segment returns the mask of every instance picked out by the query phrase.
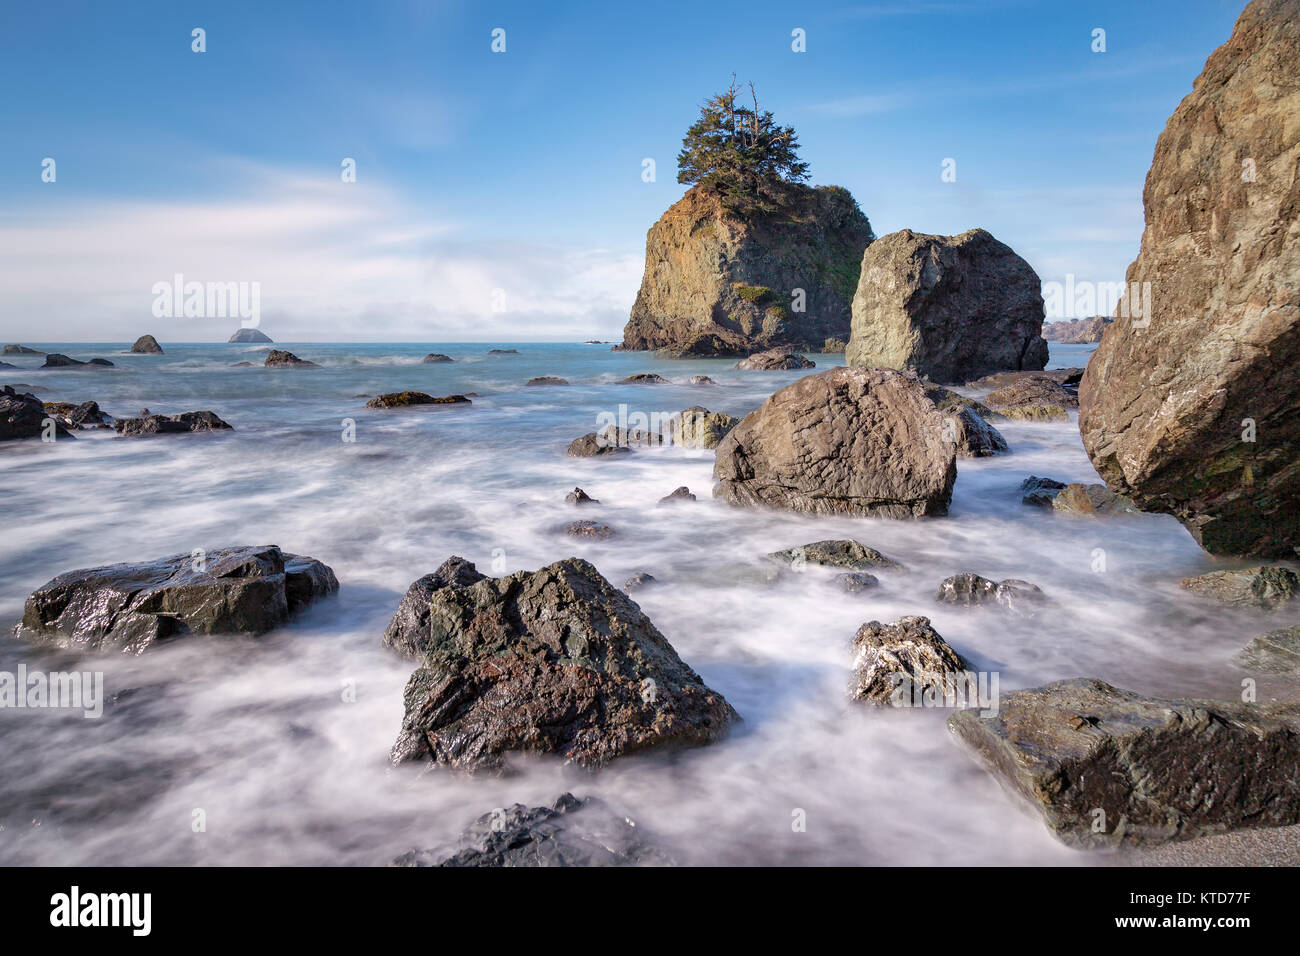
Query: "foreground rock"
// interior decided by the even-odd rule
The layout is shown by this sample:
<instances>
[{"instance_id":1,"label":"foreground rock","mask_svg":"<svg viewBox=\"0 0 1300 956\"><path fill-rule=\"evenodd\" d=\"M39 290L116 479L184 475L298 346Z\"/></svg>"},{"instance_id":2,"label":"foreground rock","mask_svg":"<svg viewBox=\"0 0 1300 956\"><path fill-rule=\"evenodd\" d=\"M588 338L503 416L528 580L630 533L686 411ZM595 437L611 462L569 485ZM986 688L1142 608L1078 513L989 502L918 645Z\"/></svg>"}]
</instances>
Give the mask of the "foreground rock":
<instances>
[{"instance_id":1,"label":"foreground rock","mask_svg":"<svg viewBox=\"0 0 1300 956\"><path fill-rule=\"evenodd\" d=\"M1211 572L1201 576L1184 578L1180 582L1180 587L1231 605L1274 608L1293 600L1300 589L1300 578L1291 569L1281 566L1260 566L1251 568Z\"/></svg>"},{"instance_id":2,"label":"foreground rock","mask_svg":"<svg viewBox=\"0 0 1300 956\"><path fill-rule=\"evenodd\" d=\"M301 359L294 354L284 350L269 350L264 365L266 367L320 367L317 363Z\"/></svg>"},{"instance_id":3,"label":"foreground rock","mask_svg":"<svg viewBox=\"0 0 1300 956\"><path fill-rule=\"evenodd\" d=\"M145 414L139 417L114 420L113 426L122 437L136 437L145 435L211 431L218 430L232 430L231 426L211 411L201 410L170 416L154 414Z\"/></svg>"},{"instance_id":4,"label":"foreground rock","mask_svg":"<svg viewBox=\"0 0 1300 956\"><path fill-rule=\"evenodd\" d=\"M995 412L1007 418L1032 421L1069 421L1068 410L1077 406L1078 400L1069 390L1045 376L1027 376L992 391L985 397L985 403Z\"/></svg>"},{"instance_id":5,"label":"foreground rock","mask_svg":"<svg viewBox=\"0 0 1300 956\"><path fill-rule=\"evenodd\" d=\"M1281 826L1300 822L1300 790L1295 783L1300 757L1300 705L1244 704L1217 701L1152 699L1093 679L1073 679L1002 696L997 716L983 717L971 710L952 715L948 729L977 752L1002 782L1040 811L1049 828L1068 845L1089 848L1158 843L1192 838L1249 826Z\"/></svg>"},{"instance_id":6,"label":"foreground rock","mask_svg":"<svg viewBox=\"0 0 1300 956\"><path fill-rule=\"evenodd\" d=\"M901 518L946 514L956 473L954 445L945 441L943 419L915 376L887 369L839 368L803 378L779 391L737 425L717 447L714 495L738 505L761 506L809 513L866 515Z\"/></svg>"},{"instance_id":7,"label":"foreground rock","mask_svg":"<svg viewBox=\"0 0 1300 956\"><path fill-rule=\"evenodd\" d=\"M228 343L272 343L273 341L268 335L255 328L240 328L228 339Z\"/></svg>"},{"instance_id":8,"label":"foreground rock","mask_svg":"<svg viewBox=\"0 0 1300 956\"><path fill-rule=\"evenodd\" d=\"M313 558L284 553L277 546L225 548L198 555L189 552L139 564L121 564L69 572L50 581L27 598L21 623L14 629L17 638L79 650L116 650L139 654L162 640L186 636L240 633L259 634L285 624L291 615L313 601L336 591L339 585L331 569Z\"/></svg>"},{"instance_id":9,"label":"foreground rock","mask_svg":"<svg viewBox=\"0 0 1300 956\"><path fill-rule=\"evenodd\" d=\"M1292 627L1273 631L1256 638L1237 655L1236 662L1247 670L1265 673L1300 673L1300 627Z\"/></svg>"},{"instance_id":10,"label":"foreground rock","mask_svg":"<svg viewBox=\"0 0 1300 956\"><path fill-rule=\"evenodd\" d=\"M472 404L471 400L463 395L452 395L440 397L434 397L418 391L405 391L396 393L388 393L377 396L366 403L365 408L386 409L426 405Z\"/></svg>"},{"instance_id":11,"label":"foreground rock","mask_svg":"<svg viewBox=\"0 0 1300 956\"><path fill-rule=\"evenodd\" d=\"M887 626L876 620L862 625L854 637L855 659L851 697L877 705L912 706L919 696L927 692L942 698L945 690L966 670L966 662L932 627L928 618L920 616L909 616Z\"/></svg>"},{"instance_id":12,"label":"foreground rock","mask_svg":"<svg viewBox=\"0 0 1300 956\"><path fill-rule=\"evenodd\" d=\"M815 367L815 363L801 355L796 354L790 347L782 347L769 350L752 355L742 360L736 364L735 368L739 370L760 370L764 371L804 369Z\"/></svg>"},{"instance_id":13,"label":"foreground rock","mask_svg":"<svg viewBox=\"0 0 1300 956\"><path fill-rule=\"evenodd\" d=\"M394 866L489 867L593 867L655 865L672 865L672 860L652 845L638 825L594 796L581 800L566 792L550 807L527 807L517 803L479 817L461 837L462 848L441 860L433 851L413 851L395 859Z\"/></svg>"},{"instance_id":14,"label":"foreground rock","mask_svg":"<svg viewBox=\"0 0 1300 956\"><path fill-rule=\"evenodd\" d=\"M899 569L901 565L878 551L851 539L828 539L770 553L765 557L782 565L800 567L809 564L863 571L875 568Z\"/></svg>"},{"instance_id":15,"label":"foreground rock","mask_svg":"<svg viewBox=\"0 0 1300 956\"><path fill-rule=\"evenodd\" d=\"M1034 611L1046 601L1045 595L1039 587L1021 579L1006 579L998 583L971 572L965 572L948 578L942 581L934 599L941 603L965 606L976 606L994 604L1013 610L1024 612Z\"/></svg>"},{"instance_id":16,"label":"foreground rock","mask_svg":"<svg viewBox=\"0 0 1300 956\"><path fill-rule=\"evenodd\" d=\"M848 365L908 369L940 383L962 382L1001 370L1043 369L1047 359L1047 342L1040 336L1044 315L1041 280L1027 262L982 228L952 236L924 235L905 230L884 236L865 249L852 312L852 331L846 354Z\"/></svg>"},{"instance_id":17,"label":"foreground rock","mask_svg":"<svg viewBox=\"0 0 1300 956\"><path fill-rule=\"evenodd\" d=\"M1090 344L1100 342L1103 334L1113 320L1106 316L1096 316L1089 318L1080 318L1044 323L1042 336L1048 341L1063 344Z\"/></svg>"},{"instance_id":18,"label":"foreground rock","mask_svg":"<svg viewBox=\"0 0 1300 956\"><path fill-rule=\"evenodd\" d=\"M41 368L48 369L90 369L102 367L115 367L111 361L101 358L95 358L85 361L74 359L61 353L48 353Z\"/></svg>"},{"instance_id":19,"label":"foreground rock","mask_svg":"<svg viewBox=\"0 0 1300 956\"><path fill-rule=\"evenodd\" d=\"M41 401L32 394L17 391L13 387L7 385L0 387L0 441L27 438L41 438L45 429L45 421L49 415ZM55 427L55 434L68 435L68 428L56 420Z\"/></svg>"},{"instance_id":20,"label":"foreground rock","mask_svg":"<svg viewBox=\"0 0 1300 956\"><path fill-rule=\"evenodd\" d=\"M812 351L829 337L847 338L851 303L862 255L873 237L870 224L848 192L842 188L791 186L779 208L769 213L744 215L731 211L716 193L698 186L688 191L647 233L644 277L624 332L623 349L659 349L676 356L741 356L783 344ZM803 290L803 311L795 311L796 289Z\"/></svg>"},{"instance_id":21,"label":"foreground rock","mask_svg":"<svg viewBox=\"0 0 1300 956\"><path fill-rule=\"evenodd\" d=\"M685 664L636 604L610 585L588 562L572 557L538 570L433 590L429 599L428 633L418 642L424 658L406 687L404 726L391 754L394 762L421 760L468 771L501 769L509 752L523 751L553 755L591 770L624 755L660 747L704 745L722 737L740 717Z\"/></svg>"},{"instance_id":22,"label":"foreground rock","mask_svg":"<svg viewBox=\"0 0 1300 956\"><path fill-rule=\"evenodd\" d=\"M133 344L130 349L130 353L143 354L163 354L163 350L156 340L152 335L147 334L138 338Z\"/></svg>"},{"instance_id":23,"label":"foreground rock","mask_svg":"<svg viewBox=\"0 0 1300 956\"><path fill-rule=\"evenodd\" d=\"M1093 484L1071 483L1056 491L1050 498L1050 505L1054 511L1078 516L1089 517L1134 513L1138 510L1130 499L1110 491L1105 485ZM1040 496L1046 494L1046 490L1039 492Z\"/></svg>"},{"instance_id":24,"label":"foreground rock","mask_svg":"<svg viewBox=\"0 0 1300 956\"><path fill-rule=\"evenodd\" d=\"M1144 191L1146 223L1139 255L1126 274L1130 284L1150 283L1149 309L1121 309L1091 359L1080 387L1080 430L1091 461L1112 490L1132 497L1143 510L1171 513L1213 554L1289 558L1300 544L1300 467L1300 282L1300 215L1295 171L1300 161L1300 140L1293 132L1300 87L1300 8L1294 0L1252 0L1241 15L1228 42L1215 51L1160 135Z\"/></svg>"}]
</instances>

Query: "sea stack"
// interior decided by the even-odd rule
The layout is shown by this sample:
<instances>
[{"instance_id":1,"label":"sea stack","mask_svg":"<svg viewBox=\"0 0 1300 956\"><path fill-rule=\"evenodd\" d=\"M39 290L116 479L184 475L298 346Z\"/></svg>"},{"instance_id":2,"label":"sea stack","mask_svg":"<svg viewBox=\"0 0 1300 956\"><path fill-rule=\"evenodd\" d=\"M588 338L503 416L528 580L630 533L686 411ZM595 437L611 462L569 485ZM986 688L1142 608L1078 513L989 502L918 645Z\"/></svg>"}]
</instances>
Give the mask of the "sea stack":
<instances>
[{"instance_id":1,"label":"sea stack","mask_svg":"<svg viewBox=\"0 0 1300 956\"><path fill-rule=\"evenodd\" d=\"M136 354L163 354L163 350L152 335L147 334L138 338L131 347L129 351Z\"/></svg>"},{"instance_id":2,"label":"sea stack","mask_svg":"<svg viewBox=\"0 0 1300 956\"><path fill-rule=\"evenodd\" d=\"M1080 384L1080 430L1089 457L1112 491L1131 497L1140 509L1174 514L1209 553L1293 559L1300 544L1300 317L1300 198L1295 171L1300 167L1300 0L1253 0L1242 13L1228 42L1215 51L1160 135L1144 189L1145 227L1138 257L1127 271L1128 289Z\"/></svg>"}]
</instances>

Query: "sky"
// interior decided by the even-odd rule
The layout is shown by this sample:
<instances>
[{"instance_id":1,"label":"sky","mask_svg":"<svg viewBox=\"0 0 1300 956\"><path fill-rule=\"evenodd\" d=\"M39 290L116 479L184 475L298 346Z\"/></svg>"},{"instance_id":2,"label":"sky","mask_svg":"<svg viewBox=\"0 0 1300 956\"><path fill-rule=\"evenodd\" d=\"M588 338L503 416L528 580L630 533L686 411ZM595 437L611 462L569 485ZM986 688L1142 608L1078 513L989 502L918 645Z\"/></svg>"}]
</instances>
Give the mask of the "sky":
<instances>
[{"instance_id":1,"label":"sky","mask_svg":"<svg viewBox=\"0 0 1300 956\"><path fill-rule=\"evenodd\" d=\"M688 188L676 182L676 154L703 101L736 78L755 84L763 107L797 130L813 183L847 187L880 235L904 228L943 235L983 226L1029 261L1045 282L1120 282L1137 251L1143 226L1141 193L1157 136L1214 49L1228 39L1242 0L851 2L460 3L311 0L307 2L21 2L3 0L0 17L0 337L5 341L116 342L149 332L163 341L224 341L241 323L237 316L157 316L158 282L258 283L261 328L279 341L438 341L619 340L641 278L646 230ZM955 161L956 181L942 181L945 159ZM494 30L504 30L504 52L493 51ZM344 182L344 160L355 163L355 181Z\"/></svg>"}]
</instances>

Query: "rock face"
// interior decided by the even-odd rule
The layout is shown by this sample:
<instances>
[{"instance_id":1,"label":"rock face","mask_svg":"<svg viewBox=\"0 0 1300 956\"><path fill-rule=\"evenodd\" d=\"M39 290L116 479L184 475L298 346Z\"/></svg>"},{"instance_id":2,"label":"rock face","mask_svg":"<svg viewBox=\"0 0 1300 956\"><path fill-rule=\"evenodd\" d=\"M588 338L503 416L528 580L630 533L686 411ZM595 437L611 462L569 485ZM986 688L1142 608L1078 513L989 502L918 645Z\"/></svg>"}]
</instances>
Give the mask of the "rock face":
<instances>
[{"instance_id":1,"label":"rock face","mask_svg":"<svg viewBox=\"0 0 1300 956\"><path fill-rule=\"evenodd\" d=\"M1001 370L1043 369L1047 359L1047 343L1041 336L1044 311L1040 278L1028 263L983 229L976 229L951 237L919 234L907 229L884 236L866 249L852 309L852 331L846 354L848 365L908 369L940 383L962 382Z\"/></svg>"},{"instance_id":2,"label":"rock face","mask_svg":"<svg viewBox=\"0 0 1300 956\"><path fill-rule=\"evenodd\" d=\"M229 430L233 427L210 411L202 410L170 416L147 414L136 418L118 419L113 422L113 426L122 437L135 437L145 435L224 430Z\"/></svg>"},{"instance_id":3,"label":"rock face","mask_svg":"<svg viewBox=\"0 0 1300 956\"><path fill-rule=\"evenodd\" d=\"M284 350L270 350L264 363L265 367L319 367L316 363L301 359L294 354Z\"/></svg>"},{"instance_id":4,"label":"rock face","mask_svg":"<svg viewBox=\"0 0 1300 956\"><path fill-rule=\"evenodd\" d=\"M593 796L580 800L566 792L550 807L526 807L520 803L480 816L463 835L460 850L440 860L432 851L413 851L395 859L393 866L489 867L564 867L653 866L672 865L672 860L651 844L636 823Z\"/></svg>"},{"instance_id":5,"label":"rock face","mask_svg":"<svg viewBox=\"0 0 1300 956\"><path fill-rule=\"evenodd\" d=\"M1197 577L1184 578L1179 583L1182 588L1213 598L1230 605L1274 608L1293 600L1300 591L1300 576L1284 566L1262 566L1251 568L1211 572Z\"/></svg>"},{"instance_id":6,"label":"rock face","mask_svg":"<svg viewBox=\"0 0 1300 956\"><path fill-rule=\"evenodd\" d=\"M1146 223L1138 258L1128 269L1130 296L1135 283L1150 283L1150 314L1125 316L1125 301L1090 361L1080 389L1080 431L1093 464L1111 489L1133 497L1142 509L1175 514L1207 551L1216 554L1291 558L1300 544L1300 281L1300 202L1295 173L1300 155L1294 117L1300 112L1300 5L1294 0L1253 0L1241 15L1228 42L1216 50L1159 137L1144 192Z\"/></svg>"},{"instance_id":7,"label":"rock face","mask_svg":"<svg viewBox=\"0 0 1300 956\"><path fill-rule=\"evenodd\" d=\"M410 585L382 638L382 644L411 659L419 659L429 642L430 603L433 593L448 587L464 588L485 579L472 563L458 556L450 556L435 572L422 576Z\"/></svg>"},{"instance_id":8,"label":"rock face","mask_svg":"<svg viewBox=\"0 0 1300 956\"><path fill-rule=\"evenodd\" d=\"M814 351L829 337L847 338L851 303L863 251L873 238L869 222L846 189L831 187L793 187L783 213L744 218L723 208L716 196L699 186L688 191L648 232L643 280L624 332L623 349L662 349L680 356L741 356L783 344Z\"/></svg>"},{"instance_id":9,"label":"rock face","mask_svg":"<svg viewBox=\"0 0 1300 956\"><path fill-rule=\"evenodd\" d=\"M851 697L878 705L911 705L916 689L934 688L943 696L941 687L966 669L966 662L932 627L927 617L909 616L889 625L874 621L862 625L853 639L856 655Z\"/></svg>"},{"instance_id":10,"label":"rock face","mask_svg":"<svg viewBox=\"0 0 1300 956\"><path fill-rule=\"evenodd\" d=\"M736 364L735 368L739 370L756 370L767 371L814 368L816 363L802 356L797 354L789 347L778 347L749 356Z\"/></svg>"},{"instance_id":11,"label":"rock face","mask_svg":"<svg viewBox=\"0 0 1300 956\"><path fill-rule=\"evenodd\" d=\"M44 429L44 421L49 416L42 402L32 394L19 392L9 385L0 387L0 441L16 439L41 437ZM56 419L56 434L67 434L67 429Z\"/></svg>"},{"instance_id":12,"label":"rock face","mask_svg":"<svg viewBox=\"0 0 1300 956\"><path fill-rule=\"evenodd\" d=\"M145 354L163 354L163 350L152 335L147 334L138 338L133 344L130 349L130 353Z\"/></svg>"},{"instance_id":13,"label":"rock face","mask_svg":"<svg viewBox=\"0 0 1300 956\"><path fill-rule=\"evenodd\" d=\"M689 490L689 486L680 486L671 493L659 499L658 505L667 505L688 502L692 502L697 500L697 496Z\"/></svg>"},{"instance_id":14,"label":"rock face","mask_svg":"<svg viewBox=\"0 0 1300 956\"><path fill-rule=\"evenodd\" d=\"M273 343L272 339L256 328L241 328L234 333L228 340L229 343Z\"/></svg>"},{"instance_id":15,"label":"rock face","mask_svg":"<svg viewBox=\"0 0 1300 956\"><path fill-rule=\"evenodd\" d=\"M1105 330L1113 320L1105 316L1097 316L1089 318L1080 318L1044 323L1042 335L1049 342L1056 342L1062 344L1089 344L1099 342Z\"/></svg>"},{"instance_id":16,"label":"rock face","mask_svg":"<svg viewBox=\"0 0 1300 956\"><path fill-rule=\"evenodd\" d=\"M312 558L283 553L275 546L226 548L201 555L180 554L140 564L120 564L65 573L42 586L27 599L21 623L14 629L17 638L79 650L117 650L138 654L164 639L200 634L261 633L285 624L291 614L313 601L336 591L339 585L331 569Z\"/></svg>"},{"instance_id":17,"label":"rock face","mask_svg":"<svg viewBox=\"0 0 1300 956\"><path fill-rule=\"evenodd\" d=\"M422 392L412 391L405 391L398 393L388 393L377 396L366 403L365 408L386 409L424 405L472 404L471 400L463 395L452 395L440 397L434 397Z\"/></svg>"},{"instance_id":18,"label":"rock face","mask_svg":"<svg viewBox=\"0 0 1300 956\"><path fill-rule=\"evenodd\" d=\"M954 445L945 441L943 419L914 375L886 369L839 368L806 377L780 390L738 424L717 447L714 495L735 504L822 514L865 515L900 518L946 514L956 473Z\"/></svg>"},{"instance_id":19,"label":"rock face","mask_svg":"<svg viewBox=\"0 0 1300 956\"><path fill-rule=\"evenodd\" d=\"M1157 843L1209 835L1241 827L1281 826L1300 822L1300 790L1295 783L1300 757L1300 705L1152 699L1091 679L1073 679L1002 696L997 716L983 717L969 710L952 715L947 726L978 753L1001 781L1036 807L1051 830L1065 843L1086 848Z\"/></svg>"},{"instance_id":20,"label":"rock face","mask_svg":"<svg viewBox=\"0 0 1300 956\"><path fill-rule=\"evenodd\" d=\"M406 687L404 724L391 754L394 762L421 760L469 771L501 769L509 752L522 751L555 755L591 770L623 755L659 747L702 745L721 738L739 717L723 698L703 684L634 602L610 585L590 563L572 557L538 570L433 590L428 600L428 630L415 639L423 660Z\"/></svg>"}]
</instances>

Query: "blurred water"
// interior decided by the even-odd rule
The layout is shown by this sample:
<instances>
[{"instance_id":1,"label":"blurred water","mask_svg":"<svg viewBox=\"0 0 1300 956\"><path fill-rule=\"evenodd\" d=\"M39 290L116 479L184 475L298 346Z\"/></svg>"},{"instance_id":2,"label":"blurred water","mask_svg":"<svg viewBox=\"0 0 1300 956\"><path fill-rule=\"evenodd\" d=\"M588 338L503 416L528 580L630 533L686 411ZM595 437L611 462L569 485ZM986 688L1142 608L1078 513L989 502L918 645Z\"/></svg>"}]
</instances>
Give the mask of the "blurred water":
<instances>
[{"instance_id":1,"label":"blurred water","mask_svg":"<svg viewBox=\"0 0 1300 956\"><path fill-rule=\"evenodd\" d=\"M710 500L712 454L669 448L602 460L565 458L565 445L625 402L631 410L673 412L696 404L742 416L803 372L740 373L726 360L667 362L597 346L542 344L282 345L323 369L230 368L238 360L261 362L266 346L164 344L165 356L124 356L121 345L30 345L83 359L103 354L116 370L36 372L40 357L9 355L0 382L30 384L44 400L95 401L114 415L211 409L235 426L234 432L125 441L108 432L78 432L78 440L1 445L0 621L12 625L28 592L64 570L227 545L272 543L328 562L342 582L341 593L270 636L180 641L137 658L104 657L87 664L0 639L0 670L102 668L110 700L100 721L50 711L0 711L0 862L58 864L383 864L406 849L446 844L475 816L511 802L546 803L566 789L601 795L655 833L683 863L1087 863L1097 860L1063 848L948 736L942 711L874 712L845 700L854 630L865 621L920 613L980 669L1000 671L1002 692L1060 678L1093 675L1142 692L1237 697L1240 677L1228 660L1250 637L1279 624L1189 601L1176 579L1212 566L1174 519L1149 514L1104 521L1074 520L1025 508L1016 487L1027 474L1096 481L1073 423L1000 425L1014 453L960 465L950 518L923 522L814 518L733 509ZM729 741L685 754L628 758L593 776L533 758L513 777L480 780L386 764L402 715L401 689L413 666L382 649L379 637L407 585L455 553L490 571L495 553L512 572L580 554L618 585L635 571L651 571L663 585L633 595L684 658L746 718ZM720 584L712 570L780 548L843 535L877 548L906 566L863 595L843 595L815 568L774 588ZM1037 582L1057 603L1037 619L941 608L932 599L942 578L964 570ZM402 389L477 394L471 406L370 412L363 396ZM584 512L619 531L607 542L575 541L556 530L575 516L562 498L576 484L603 503ZM684 483L701 497L697 504L658 509L657 499ZM1053 346L1053 365L1083 364L1092 346ZM640 371L658 371L671 386L618 386L616 380ZM530 376L563 375L571 387L523 388ZM427 351L452 355L453 364L418 364ZM791 832L795 809L807 812L807 832ZM356 443L340 440L346 418L356 421ZM207 832L192 832L194 810L204 810ZM488 356L489 347L518 348L519 355ZM813 356L821 371L843 357ZM702 372L717 386L685 384Z\"/></svg>"}]
</instances>

